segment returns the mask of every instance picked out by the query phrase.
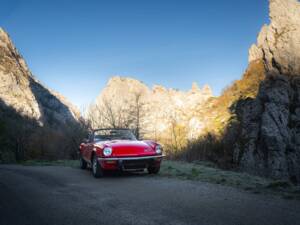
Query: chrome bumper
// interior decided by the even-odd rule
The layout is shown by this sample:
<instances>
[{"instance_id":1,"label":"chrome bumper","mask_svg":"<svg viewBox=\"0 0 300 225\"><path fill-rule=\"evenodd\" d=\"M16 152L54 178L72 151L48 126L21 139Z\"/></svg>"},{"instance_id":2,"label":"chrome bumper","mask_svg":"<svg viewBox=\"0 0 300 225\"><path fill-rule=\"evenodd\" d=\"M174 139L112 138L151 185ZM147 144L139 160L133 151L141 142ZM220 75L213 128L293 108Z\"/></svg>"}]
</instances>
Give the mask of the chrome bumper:
<instances>
[{"instance_id":1,"label":"chrome bumper","mask_svg":"<svg viewBox=\"0 0 300 225\"><path fill-rule=\"evenodd\" d=\"M123 160L121 161L126 160L138 160L151 159L162 158L166 156L164 155L157 155L155 156L151 156L135 157L121 157L105 158L99 157L98 160L101 161L116 161Z\"/></svg>"}]
</instances>

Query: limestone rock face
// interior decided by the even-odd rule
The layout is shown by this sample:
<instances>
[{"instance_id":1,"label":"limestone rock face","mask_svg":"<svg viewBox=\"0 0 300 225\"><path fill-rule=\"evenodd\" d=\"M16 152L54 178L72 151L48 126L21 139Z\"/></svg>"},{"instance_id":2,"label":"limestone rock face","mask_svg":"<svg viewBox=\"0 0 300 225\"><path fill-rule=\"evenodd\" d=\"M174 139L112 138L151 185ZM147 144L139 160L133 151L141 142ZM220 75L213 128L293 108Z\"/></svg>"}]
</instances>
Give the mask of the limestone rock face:
<instances>
[{"instance_id":1,"label":"limestone rock face","mask_svg":"<svg viewBox=\"0 0 300 225\"><path fill-rule=\"evenodd\" d=\"M296 183L300 183L300 97L300 3L296 0L270 0L270 14L271 24L263 27L258 37L257 44L252 46L249 52L249 62L260 61L264 63L266 71L266 78L261 84L256 98L240 99L237 105L236 110L237 117L240 124L239 128L240 130L235 143L234 160L244 170L253 173L272 177L280 179L289 179Z\"/></svg>"},{"instance_id":2,"label":"limestone rock face","mask_svg":"<svg viewBox=\"0 0 300 225\"><path fill-rule=\"evenodd\" d=\"M69 103L67 101L64 97L55 92L48 89L41 84L31 73L24 60L15 47L7 33L2 29L0 27L0 99L4 109L6 106L12 108L22 115L34 120L41 124L47 123L51 124L52 123L66 123L69 121L77 121L80 115L77 109Z\"/></svg>"},{"instance_id":3,"label":"limestone rock face","mask_svg":"<svg viewBox=\"0 0 300 225\"><path fill-rule=\"evenodd\" d=\"M41 113L37 102L33 93L30 88L32 77L30 72L27 66L24 61L21 57L12 43L8 35L0 28L0 97L7 105L11 106L24 115L30 115L30 117L35 119L39 121L41 120Z\"/></svg>"},{"instance_id":4,"label":"limestone rock face","mask_svg":"<svg viewBox=\"0 0 300 225\"><path fill-rule=\"evenodd\" d=\"M265 61L268 70L282 74L300 74L300 25L300 4L298 0L270 0L270 17L271 21L270 25L264 25L258 37L257 44L252 46L249 51L249 62L261 59Z\"/></svg>"},{"instance_id":5,"label":"limestone rock face","mask_svg":"<svg viewBox=\"0 0 300 225\"><path fill-rule=\"evenodd\" d=\"M160 85L156 85L150 88L140 81L131 78L119 77L114 77L109 80L107 85L96 99L96 104L89 111L96 117L95 113L101 112L101 108L107 109L108 105L115 114L119 112L129 112L131 108L134 108L135 101L138 94L141 96L141 103L143 106L143 116L142 127L144 136L151 138L155 138L155 136L159 136L164 133L170 127L172 122L176 121L176 124L181 125L188 128L188 136L192 138L196 136L203 131L202 128L205 127L205 118L199 116L198 108L205 104L212 96L211 88L207 85L201 90L196 83L193 84L191 90L185 92L173 89L168 89ZM95 123L93 127L103 125ZM94 110L96 106L100 110Z\"/></svg>"}]
</instances>

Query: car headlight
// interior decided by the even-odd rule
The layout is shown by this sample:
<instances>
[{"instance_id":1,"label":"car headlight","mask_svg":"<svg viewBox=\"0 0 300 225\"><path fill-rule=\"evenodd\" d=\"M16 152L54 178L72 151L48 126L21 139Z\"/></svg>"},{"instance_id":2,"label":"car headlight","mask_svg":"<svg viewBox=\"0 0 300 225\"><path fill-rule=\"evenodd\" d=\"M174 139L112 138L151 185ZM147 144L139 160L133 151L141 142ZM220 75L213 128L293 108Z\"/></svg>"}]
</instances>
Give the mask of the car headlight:
<instances>
[{"instance_id":1,"label":"car headlight","mask_svg":"<svg viewBox=\"0 0 300 225\"><path fill-rule=\"evenodd\" d=\"M161 154L162 152L162 147L159 145L158 144L155 148L155 150L157 154Z\"/></svg>"},{"instance_id":2,"label":"car headlight","mask_svg":"<svg viewBox=\"0 0 300 225\"><path fill-rule=\"evenodd\" d=\"M105 147L103 150L103 155L106 156L110 156L112 153L112 148L110 147Z\"/></svg>"}]
</instances>

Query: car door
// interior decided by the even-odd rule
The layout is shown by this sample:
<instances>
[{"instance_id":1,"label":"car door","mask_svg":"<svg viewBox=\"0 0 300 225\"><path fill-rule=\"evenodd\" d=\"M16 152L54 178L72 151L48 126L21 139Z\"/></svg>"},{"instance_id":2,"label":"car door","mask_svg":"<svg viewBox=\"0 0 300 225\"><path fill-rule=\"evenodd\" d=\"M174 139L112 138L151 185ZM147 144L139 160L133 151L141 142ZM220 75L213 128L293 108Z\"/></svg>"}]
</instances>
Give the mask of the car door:
<instances>
[{"instance_id":1,"label":"car door","mask_svg":"<svg viewBox=\"0 0 300 225\"><path fill-rule=\"evenodd\" d=\"M93 149L93 145L94 141L93 134L90 134L88 138L88 142L86 146L85 151L84 157L86 161L90 162Z\"/></svg>"},{"instance_id":2,"label":"car door","mask_svg":"<svg viewBox=\"0 0 300 225\"><path fill-rule=\"evenodd\" d=\"M84 157L82 158L86 160L86 156L89 142L89 138L88 137L84 139L82 144L80 146L81 152L81 156Z\"/></svg>"}]
</instances>

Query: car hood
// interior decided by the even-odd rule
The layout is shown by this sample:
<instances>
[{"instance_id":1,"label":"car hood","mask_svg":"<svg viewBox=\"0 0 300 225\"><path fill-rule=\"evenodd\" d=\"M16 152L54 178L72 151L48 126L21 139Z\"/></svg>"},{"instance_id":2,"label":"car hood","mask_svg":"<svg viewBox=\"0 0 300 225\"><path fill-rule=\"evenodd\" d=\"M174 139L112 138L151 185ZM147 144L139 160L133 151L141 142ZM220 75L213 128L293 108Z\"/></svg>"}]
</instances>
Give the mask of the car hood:
<instances>
[{"instance_id":1,"label":"car hood","mask_svg":"<svg viewBox=\"0 0 300 225\"><path fill-rule=\"evenodd\" d=\"M112 148L112 156L119 157L142 156L155 155L155 151L152 145L152 147L146 143L142 141L119 140L114 140L112 141L107 141L103 143L104 145Z\"/></svg>"}]
</instances>

